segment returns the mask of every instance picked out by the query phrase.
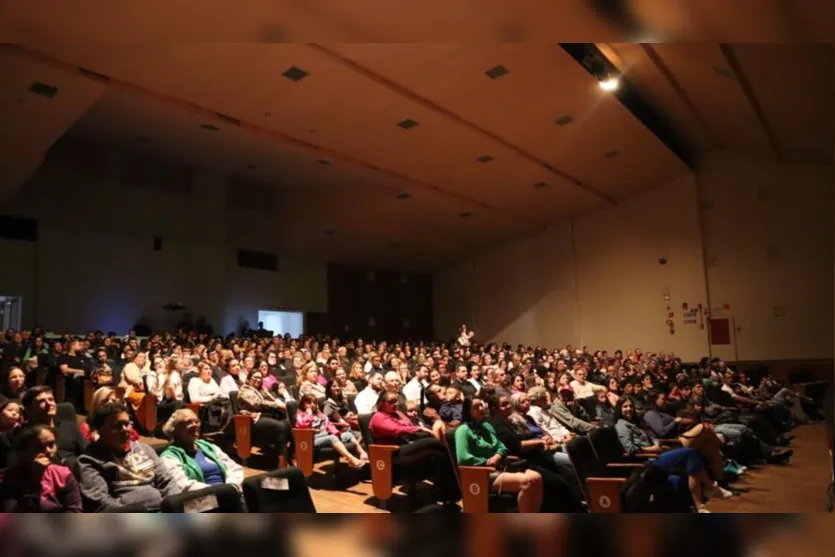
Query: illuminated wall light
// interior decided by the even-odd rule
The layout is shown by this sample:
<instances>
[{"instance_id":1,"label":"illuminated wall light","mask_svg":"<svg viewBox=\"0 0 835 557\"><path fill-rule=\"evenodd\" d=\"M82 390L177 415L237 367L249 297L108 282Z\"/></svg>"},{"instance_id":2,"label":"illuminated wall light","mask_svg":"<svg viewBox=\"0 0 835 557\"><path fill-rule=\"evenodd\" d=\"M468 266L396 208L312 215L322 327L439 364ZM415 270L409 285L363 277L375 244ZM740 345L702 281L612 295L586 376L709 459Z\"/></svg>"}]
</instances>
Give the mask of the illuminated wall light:
<instances>
[{"instance_id":1,"label":"illuminated wall light","mask_svg":"<svg viewBox=\"0 0 835 557\"><path fill-rule=\"evenodd\" d=\"M607 92L612 92L618 89L620 82L619 77L608 77L610 78L603 79L599 81L599 84L602 89Z\"/></svg>"}]
</instances>

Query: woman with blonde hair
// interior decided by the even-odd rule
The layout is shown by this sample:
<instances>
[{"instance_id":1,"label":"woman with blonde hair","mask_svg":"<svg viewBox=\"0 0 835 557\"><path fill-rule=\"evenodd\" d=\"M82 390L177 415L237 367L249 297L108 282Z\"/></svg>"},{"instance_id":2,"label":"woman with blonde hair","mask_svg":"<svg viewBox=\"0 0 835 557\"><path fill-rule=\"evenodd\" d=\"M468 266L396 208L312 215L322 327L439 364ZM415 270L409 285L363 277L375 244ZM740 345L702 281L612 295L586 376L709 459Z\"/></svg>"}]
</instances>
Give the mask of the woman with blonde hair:
<instances>
[{"instance_id":1,"label":"woman with blonde hair","mask_svg":"<svg viewBox=\"0 0 835 557\"><path fill-rule=\"evenodd\" d=\"M90 424L94 423L96 414L99 408L110 402L123 402L122 390L119 388L105 387L101 387L94 392L92 397L91 406L86 418L86 422L79 424L79 429L84 437L90 442L94 442L99 439L99 434L93 429ZM137 441L140 435L132 427L131 432L131 441Z\"/></svg>"}]
</instances>

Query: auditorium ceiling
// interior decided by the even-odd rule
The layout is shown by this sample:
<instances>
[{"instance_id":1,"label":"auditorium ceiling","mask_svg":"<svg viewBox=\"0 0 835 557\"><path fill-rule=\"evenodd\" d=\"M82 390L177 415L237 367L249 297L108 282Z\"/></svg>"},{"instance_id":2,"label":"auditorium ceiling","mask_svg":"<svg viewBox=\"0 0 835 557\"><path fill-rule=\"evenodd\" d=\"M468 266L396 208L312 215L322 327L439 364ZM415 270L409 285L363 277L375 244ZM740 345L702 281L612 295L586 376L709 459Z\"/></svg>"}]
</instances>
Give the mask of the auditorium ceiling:
<instances>
[{"instance_id":1,"label":"auditorium ceiling","mask_svg":"<svg viewBox=\"0 0 835 557\"><path fill-rule=\"evenodd\" d=\"M571 30L613 39L594 45L679 139L683 149L676 150L617 96L601 89L598 79L556 42L453 42L452 26L443 18L414 17L412 27L399 15L380 8L369 18L372 1L316 12L317 3L290 2L281 25L266 15L266 3L255 2L246 14L215 18L212 9L197 10L189 21L174 7L164 22L149 17L147 11L108 13L109 5L92 12L61 5L34 18L22 11L13 21L16 43L0 46L0 117L6 122L0 140L7 156L0 166L7 174L25 178L35 170L51 145L60 138L79 138L207 169L219 175L245 176L275 189L275 233L281 248L343 261L431 270L496 243L534 232L563 217L600 209L684 174L706 153L728 149L771 158L832 162L832 44L621 43L610 25L577 8ZM826 24L803 10L810 2L802 2L790 26L778 12L760 8L751 37L824 33ZM535 3L542 11L524 27L530 37L543 32L534 25L557 9ZM424 32L437 42L377 42ZM495 8L494 21L513 21L495 2L484 2L485 13ZM472 33L497 29L485 15L475 21ZM34 82L57 89L51 97L30 92ZM721 39L723 18L702 17ZM271 29L275 39L312 42L251 42ZM232 42L197 42L214 32ZM178 31L191 42L167 42ZM340 41L312 41L327 32ZM139 41L153 31L160 41ZM32 1L32 10L48 2Z\"/></svg>"}]
</instances>

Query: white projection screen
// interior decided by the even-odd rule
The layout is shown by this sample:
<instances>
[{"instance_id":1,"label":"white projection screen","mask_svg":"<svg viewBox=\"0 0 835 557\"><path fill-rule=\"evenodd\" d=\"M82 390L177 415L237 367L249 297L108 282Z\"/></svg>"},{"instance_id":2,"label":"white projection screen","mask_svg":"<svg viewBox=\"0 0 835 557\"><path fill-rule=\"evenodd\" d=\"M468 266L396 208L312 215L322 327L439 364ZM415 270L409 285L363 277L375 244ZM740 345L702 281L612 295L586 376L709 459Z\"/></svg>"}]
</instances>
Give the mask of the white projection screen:
<instances>
[{"instance_id":1,"label":"white projection screen","mask_svg":"<svg viewBox=\"0 0 835 557\"><path fill-rule=\"evenodd\" d=\"M294 338L301 336L304 332L304 314L300 312L266 311L258 311L258 321L263 323L266 330L272 331L276 335L283 335L288 333Z\"/></svg>"}]
</instances>

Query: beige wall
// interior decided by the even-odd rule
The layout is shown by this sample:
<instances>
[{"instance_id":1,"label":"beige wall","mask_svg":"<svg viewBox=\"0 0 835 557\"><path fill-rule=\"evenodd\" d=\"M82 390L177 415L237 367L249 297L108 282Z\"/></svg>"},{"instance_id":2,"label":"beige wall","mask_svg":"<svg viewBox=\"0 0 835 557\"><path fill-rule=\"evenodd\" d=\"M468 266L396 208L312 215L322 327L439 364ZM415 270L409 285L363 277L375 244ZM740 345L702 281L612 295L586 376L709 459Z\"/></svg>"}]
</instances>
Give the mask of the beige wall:
<instances>
[{"instance_id":1,"label":"beige wall","mask_svg":"<svg viewBox=\"0 0 835 557\"><path fill-rule=\"evenodd\" d=\"M23 296L23 326L41 324L51 330L79 332L96 329L126 332L142 314L151 318L155 326L170 327L181 315L163 311L162 305L180 300L189 307L194 318L204 314L218 332L234 330L244 319L255 325L258 311L283 305L290 311L327 312L327 263L279 256L279 273L238 268L236 260L237 248L264 250L276 253L274 225L262 216L231 213L225 208L226 192L221 176L198 175L191 198L122 186L113 179L82 176L42 168L10 207L4 207L5 212L39 219L39 241L35 243L0 241L0 294ZM152 248L153 236L163 237L163 251L155 252Z\"/></svg>"},{"instance_id":2,"label":"beige wall","mask_svg":"<svg viewBox=\"0 0 835 557\"><path fill-rule=\"evenodd\" d=\"M511 242L435 274L436 333L448 338L461 322L472 325L481 339L555 346L568 343L612 350L634 348L672 351L689 361L708 354L707 331L698 324L683 324L682 304L708 306L708 285L715 315L732 318L737 331L730 347L714 347L713 354L733 360L831 358L833 351L833 322L832 167L774 163L721 153L704 161L695 173L651 189L616 206L554 225L544 234ZM671 335L666 323L668 311L674 312L675 334ZM784 317L774 317L776 305L786 308ZM704 228L707 250L703 250L701 224ZM659 265L661 255L667 258L667 265Z\"/></svg>"}]
</instances>

